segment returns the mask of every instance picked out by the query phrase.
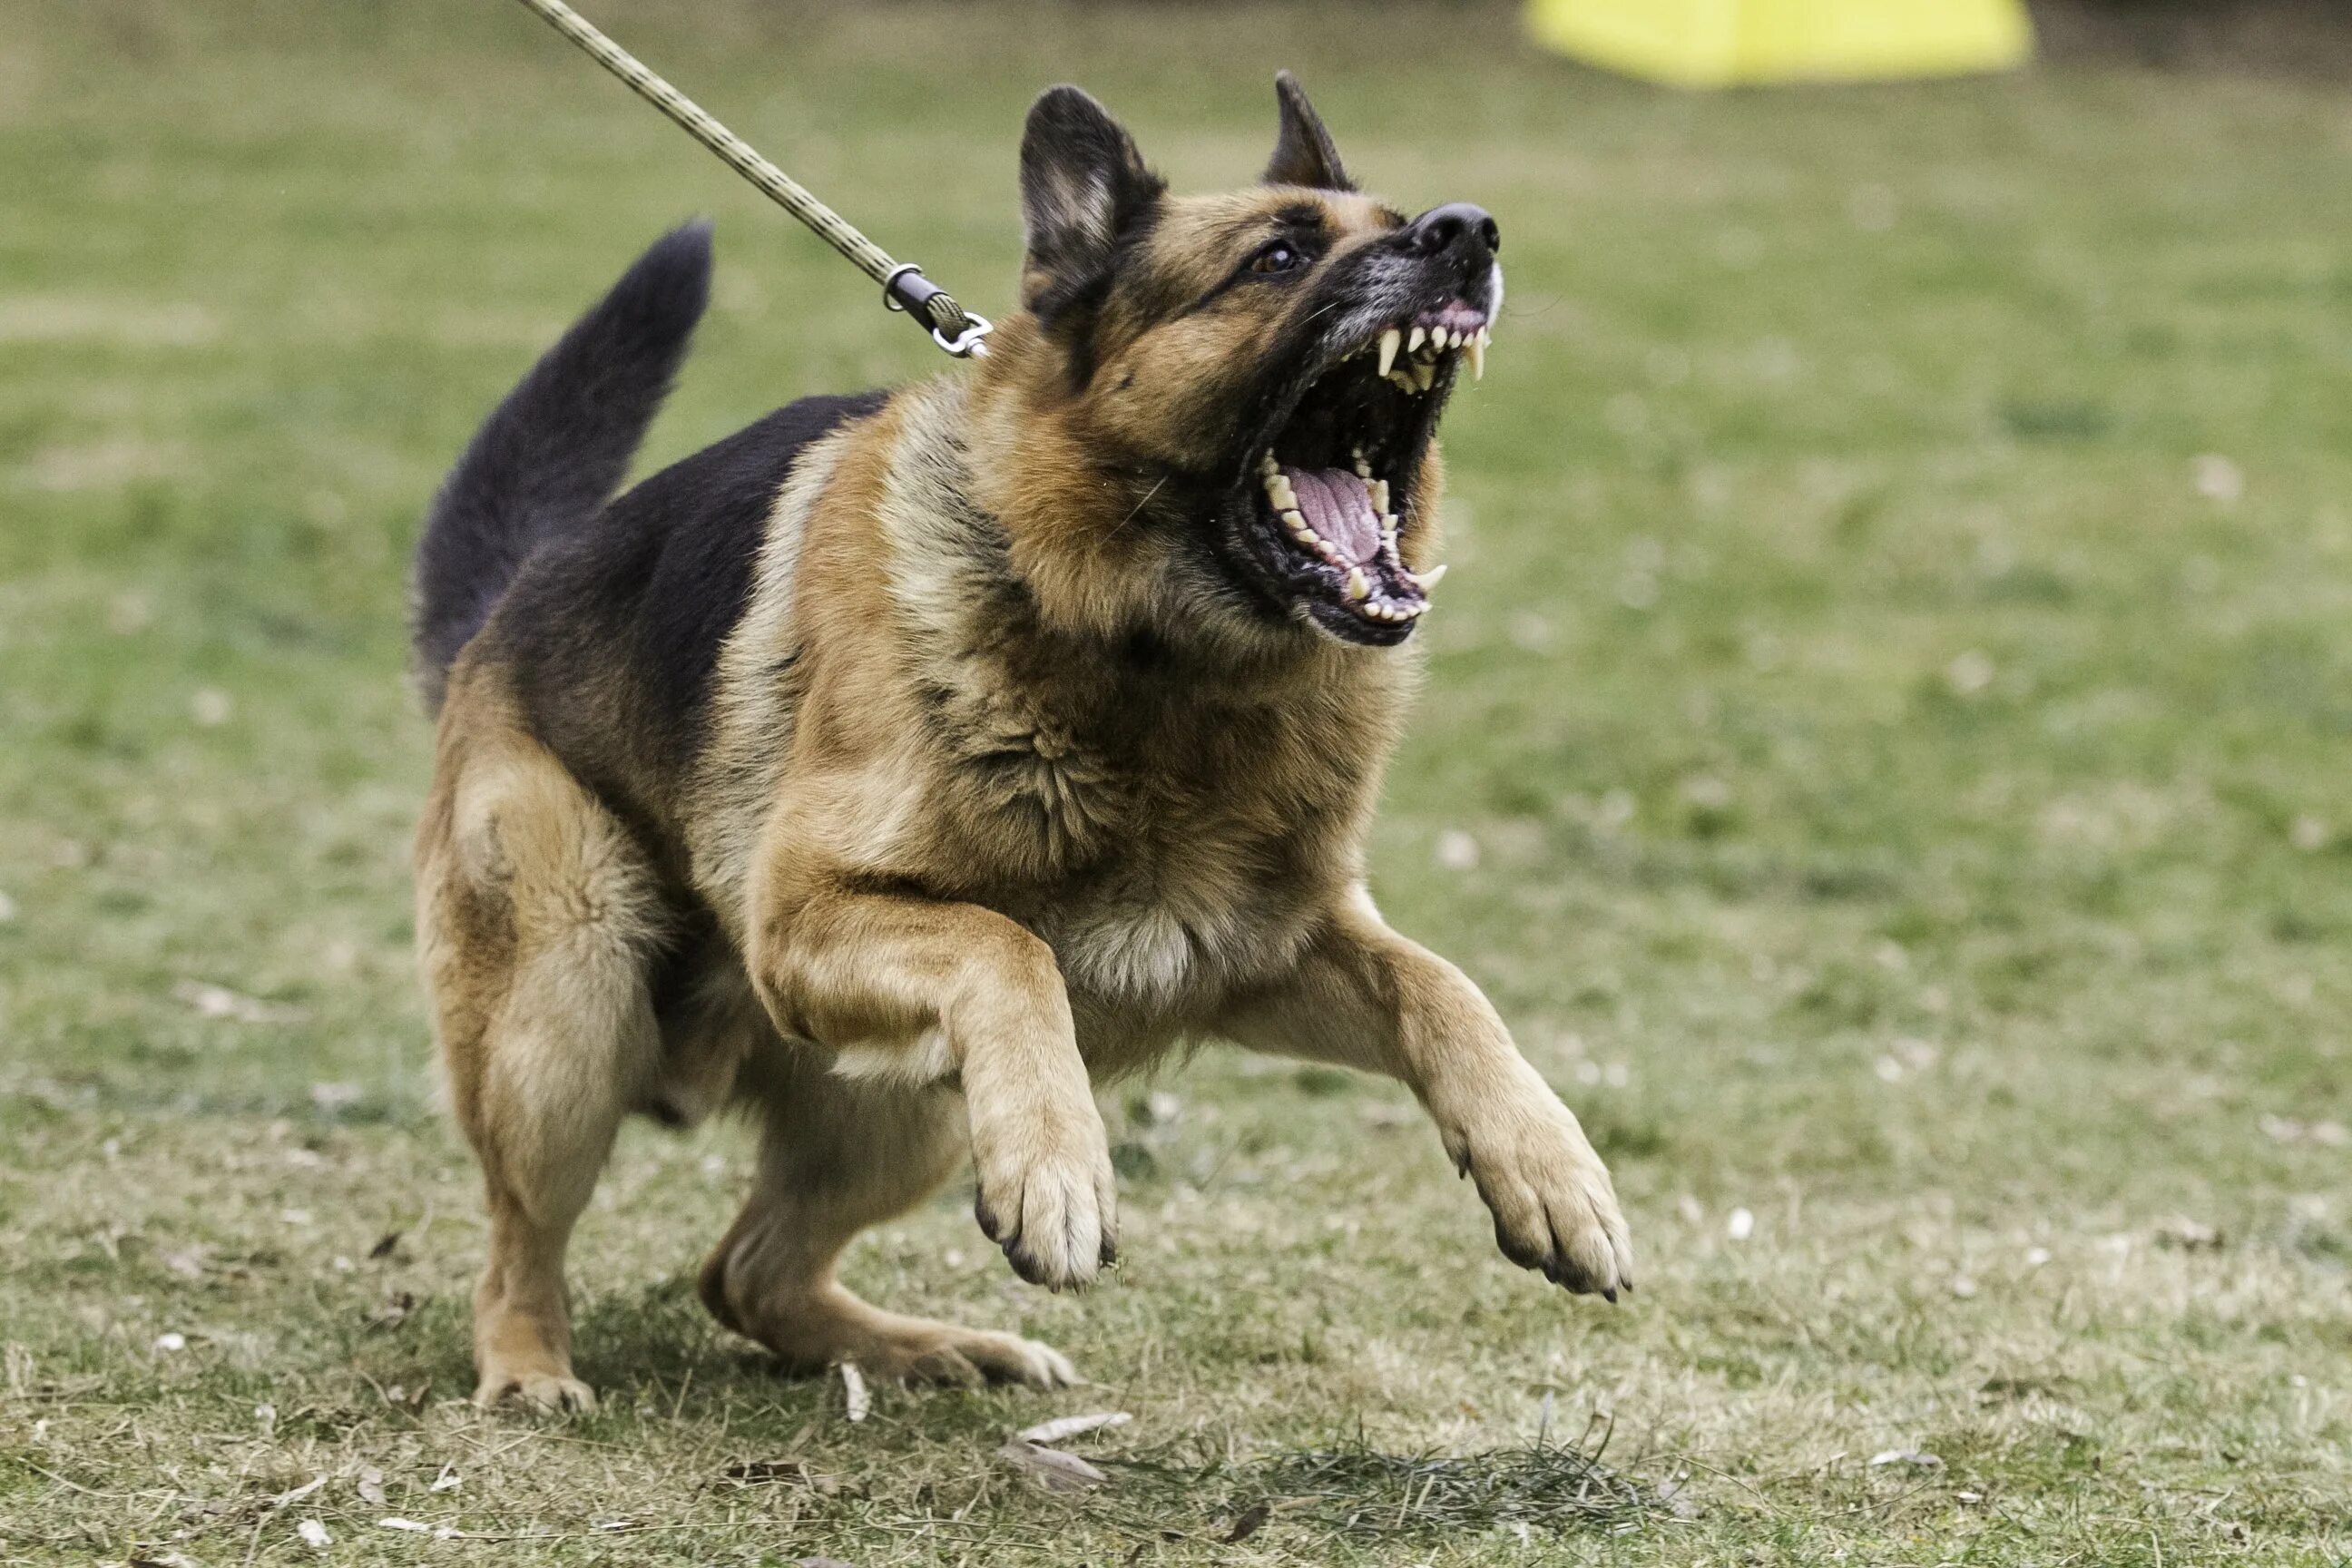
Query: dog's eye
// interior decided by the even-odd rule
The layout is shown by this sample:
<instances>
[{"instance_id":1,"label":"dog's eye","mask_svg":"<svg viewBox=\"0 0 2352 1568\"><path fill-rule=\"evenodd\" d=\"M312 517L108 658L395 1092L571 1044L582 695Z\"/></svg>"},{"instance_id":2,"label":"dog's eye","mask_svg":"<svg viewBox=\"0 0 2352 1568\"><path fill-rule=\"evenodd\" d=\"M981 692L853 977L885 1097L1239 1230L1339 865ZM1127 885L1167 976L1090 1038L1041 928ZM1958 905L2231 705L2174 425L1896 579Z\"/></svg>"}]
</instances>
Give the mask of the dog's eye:
<instances>
[{"instance_id":1,"label":"dog's eye","mask_svg":"<svg viewBox=\"0 0 2352 1568\"><path fill-rule=\"evenodd\" d=\"M1250 261L1249 268L1253 273L1266 274L1287 272L1306 265L1307 258L1287 242L1276 241L1262 248Z\"/></svg>"}]
</instances>

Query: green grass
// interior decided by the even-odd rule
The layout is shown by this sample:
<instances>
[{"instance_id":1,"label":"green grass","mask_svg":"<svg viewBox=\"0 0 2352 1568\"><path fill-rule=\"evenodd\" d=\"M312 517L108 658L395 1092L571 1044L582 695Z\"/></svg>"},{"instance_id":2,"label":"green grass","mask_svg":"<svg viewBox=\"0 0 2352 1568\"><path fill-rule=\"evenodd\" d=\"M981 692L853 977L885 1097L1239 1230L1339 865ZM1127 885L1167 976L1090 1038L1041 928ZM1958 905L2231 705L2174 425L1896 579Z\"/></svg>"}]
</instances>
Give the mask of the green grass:
<instances>
[{"instance_id":1,"label":"green grass","mask_svg":"<svg viewBox=\"0 0 2352 1568\"><path fill-rule=\"evenodd\" d=\"M606 1408L561 1428L468 1410L464 1301L483 1239L470 1162L437 1113L411 959L404 849L427 742L402 680L404 566L425 496L488 402L649 237L697 209L720 219L717 309L651 456L676 458L786 398L936 368L865 283L526 16L488 0L334 5L0 0L0 1561L924 1563L2342 1563L2352 1548L2352 1198L2336 1125L2351 1120L2352 259L2341 219L2346 118L2335 86L2084 69L1927 87L1677 98L1529 56L1501 12L869 8L863 19L739 3L594 7L753 141L981 310L1001 309L1016 263L1013 151L1025 99L1054 79L1088 83L1182 184L1247 175L1271 140L1271 68L1298 67L1358 171L1407 206L1473 195L1498 213L1513 283L1487 378L1450 419L1455 571L1428 626L1434 675L1376 838L1383 909L1479 976L1612 1158L1642 1251L1642 1295L1615 1311L1558 1295L1494 1256L1484 1215L1395 1089L1213 1052L1171 1080L1173 1120L1114 1090L1128 1265L1082 1301L1014 1283L953 1193L863 1244L849 1272L877 1299L1049 1337L1099 1383L1065 1396L884 1391L853 1426L836 1384L782 1382L702 1317L690 1281L746 1171L740 1132L628 1133L574 1253L583 1367ZM1089 1408L1136 1419L1076 1443L1111 1479L1075 1503L997 1457L1009 1430ZM1639 1503L1589 1515L1509 1500L1538 1437L1591 1450ZM268 1003L250 1022L192 1005L192 982ZM467 1532L442 1542L379 1526L386 1515Z\"/></svg>"}]
</instances>

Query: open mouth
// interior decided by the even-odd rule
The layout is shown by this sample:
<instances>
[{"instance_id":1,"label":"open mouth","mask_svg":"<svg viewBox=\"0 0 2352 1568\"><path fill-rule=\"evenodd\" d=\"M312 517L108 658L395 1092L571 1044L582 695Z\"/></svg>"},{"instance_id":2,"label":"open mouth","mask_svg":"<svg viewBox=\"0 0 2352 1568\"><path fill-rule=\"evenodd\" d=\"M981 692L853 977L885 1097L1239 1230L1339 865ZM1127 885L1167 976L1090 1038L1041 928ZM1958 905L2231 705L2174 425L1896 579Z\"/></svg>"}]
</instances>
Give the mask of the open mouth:
<instances>
[{"instance_id":1,"label":"open mouth","mask_svg":"<svg viewBox=\"0 0 2352 1568\"><path fill-rule=\"evenodd\" d=\"M1380 331L1312 378L1254 459L1260 497L1255 552L1280 591L1325 630L1346 640L1384 647L1403 641L1430 606L1429 594L1446 569L1442 565L1409 570L1401 546L1421 521L1410 510L1413 487L1444 405L1465 360L1475 378L1482 374L1489 327L1486 312L1457 299Z\"/></svg>"}]
</instances>

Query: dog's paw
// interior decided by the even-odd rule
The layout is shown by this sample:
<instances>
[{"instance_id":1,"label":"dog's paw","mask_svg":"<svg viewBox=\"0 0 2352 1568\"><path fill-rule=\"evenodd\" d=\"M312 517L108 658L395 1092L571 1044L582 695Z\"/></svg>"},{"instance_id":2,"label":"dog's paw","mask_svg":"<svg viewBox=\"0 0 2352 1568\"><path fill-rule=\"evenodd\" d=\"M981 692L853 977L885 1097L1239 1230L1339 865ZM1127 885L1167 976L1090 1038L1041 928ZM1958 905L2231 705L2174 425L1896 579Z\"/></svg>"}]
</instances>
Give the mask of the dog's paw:
<instances>
[{"instance_id":1,"label":"dog's paw","mask_svg":"<svg viewBox=\"0 0 2352 1568\"><path fill-rule=\"evenodd\" d=\"M1012 1267L1024 1280L1055 1290L1084 1288L1116 1257L1116 1196L1105 1129L1090 1098L1080 1110L1041 1112L1013 1138L989 1137L981 1126L974 1127L974 1159L978 1185L974 1215L982 1231L1002 1247Z\"/></svg>"},{"instance_id":2,"label":"dog's paw","mask_svg":"<svg viewBox=\"0 0 2352 1568\"><path fill-rule=\"evenodd\" d=\"M595 1411L597 1400L590 1385L567 1374L549 1373L508 1373L493 1369L484 1373L472 1398L475 1405L487 1410L509 1403L534 1414L551 1415L585 1415Z\"/></svg>"},{"instance_id":3,"label":"dog's paw","mask_svg":"<svg viewBox=\"0 0 2352 1568\"><path fill-rule=\"evenodd\" d=\"M1576 1293L1598 1294L1612 1301L1633 1288L1631 1242L1609 1173L1570 1112L1547 1093L1542 1102L1517 1105L1450 1134L1446 1141L1458 1168L1474 1181L1493 1215L1497 1246L1507 1258Z\"/></svg>"}]
</instances>

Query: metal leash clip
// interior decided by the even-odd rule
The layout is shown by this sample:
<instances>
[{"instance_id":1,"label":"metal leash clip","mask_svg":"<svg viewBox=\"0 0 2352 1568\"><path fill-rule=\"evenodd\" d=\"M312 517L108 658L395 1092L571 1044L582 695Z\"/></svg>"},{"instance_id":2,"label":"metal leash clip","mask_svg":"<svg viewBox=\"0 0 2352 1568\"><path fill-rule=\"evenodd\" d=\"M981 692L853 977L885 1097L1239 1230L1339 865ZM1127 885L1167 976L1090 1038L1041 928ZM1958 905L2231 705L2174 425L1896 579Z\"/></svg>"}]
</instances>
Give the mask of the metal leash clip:
<instances>
[{"instance_id":1,"label":"metal leash clip","mask_svg":"<svg viewBox=\"0 0 2352 1568\"><path fill-rule=\"evenodd\" d=\"M919 313L919 321L927 323L931 320L929 302L947 292L923 276L919 264L902 264L892 269L882 283L885 309L900 313ZM939 348L958 358L986 357L984 341L993 329L992 321L977 312L954 305L950 297L950 305L966 321L965 330L950 340L936 325L929 326L929 334Z\"/></svg>"}]
</instances>

